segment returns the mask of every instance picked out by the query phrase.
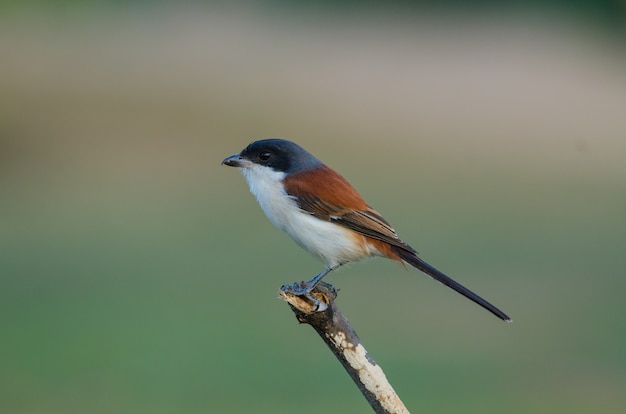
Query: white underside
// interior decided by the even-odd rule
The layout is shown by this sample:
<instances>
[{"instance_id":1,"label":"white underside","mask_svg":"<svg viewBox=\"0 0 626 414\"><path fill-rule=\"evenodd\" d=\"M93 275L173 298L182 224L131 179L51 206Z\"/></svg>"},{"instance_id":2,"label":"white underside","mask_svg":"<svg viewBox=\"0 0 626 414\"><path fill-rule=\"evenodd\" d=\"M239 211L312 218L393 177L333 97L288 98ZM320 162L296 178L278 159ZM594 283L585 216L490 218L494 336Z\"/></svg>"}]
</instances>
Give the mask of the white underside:
<instances>
[{"instance_id":1,"label":"white underside","mask_svg":"<svg viewBox=\"0 0 626 414\"><path fill-rule=\"evenodd\" d=\"M356 242L352 231L339 225L319 219L300 209L295 200L286 193L281 182L286 173L274 171L270 168L254 164L241 169L249 185L251 193L255 196L262 209L273 224L288 235L300 246L323 261L330 267L364 258L371 255L379 255L378 251L372 246L364 246Z\"/></svg>"}]
</instances>

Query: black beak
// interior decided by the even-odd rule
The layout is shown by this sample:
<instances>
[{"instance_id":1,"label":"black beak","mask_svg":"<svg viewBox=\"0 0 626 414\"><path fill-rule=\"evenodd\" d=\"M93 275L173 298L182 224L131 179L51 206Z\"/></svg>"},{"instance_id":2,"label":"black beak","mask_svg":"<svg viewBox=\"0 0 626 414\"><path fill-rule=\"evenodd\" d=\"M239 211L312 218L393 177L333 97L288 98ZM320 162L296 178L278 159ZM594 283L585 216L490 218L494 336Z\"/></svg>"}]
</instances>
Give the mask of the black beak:
<instances>
[{"instance_id":1,"label":"black beak","mask_svg":"<svg viewBox=\"0 0 626 414\"><path fill-rule=\"evenodd\" d=\"M243 167L244 165L244 159L239 155L241 154L236 154L228 157L223 160L221 164L224 165L235 167Z\"/></svg>"}]
</instances>

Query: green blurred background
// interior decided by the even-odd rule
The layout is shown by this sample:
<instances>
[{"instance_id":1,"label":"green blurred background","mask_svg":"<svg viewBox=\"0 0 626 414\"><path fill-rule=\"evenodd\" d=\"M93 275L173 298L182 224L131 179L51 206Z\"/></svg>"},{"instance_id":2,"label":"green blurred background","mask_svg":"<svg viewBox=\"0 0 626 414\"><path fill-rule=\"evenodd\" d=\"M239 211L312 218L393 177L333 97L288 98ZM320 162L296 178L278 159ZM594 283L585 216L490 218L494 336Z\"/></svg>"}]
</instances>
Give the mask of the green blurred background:
<instances>
[{"instance_id":1,"label":"green blurred background","mask_svg":"<svg viewBox=\"0 0 626 414\"><path fill-rule=\"evenodd\" d=\"M293 138L345 175L427 260L510 313L515 322L506 325L472 303L423 276L384 259L351 265L327 279L340 289L339 304L410 410L416 413L622 413L626 411L626 77L624 1L510 3L505 7L495 2L369 2L366 9L357 2L303 2L197 3L65 1L8 2L0 2L0 413L268 413L369 412L367 404L312 329L297 324L287 305L276 298L280 284L310 278L323 266L270 226L236 170L220 166L220 161L259 137Z\"/></svg>"}]
</instances>

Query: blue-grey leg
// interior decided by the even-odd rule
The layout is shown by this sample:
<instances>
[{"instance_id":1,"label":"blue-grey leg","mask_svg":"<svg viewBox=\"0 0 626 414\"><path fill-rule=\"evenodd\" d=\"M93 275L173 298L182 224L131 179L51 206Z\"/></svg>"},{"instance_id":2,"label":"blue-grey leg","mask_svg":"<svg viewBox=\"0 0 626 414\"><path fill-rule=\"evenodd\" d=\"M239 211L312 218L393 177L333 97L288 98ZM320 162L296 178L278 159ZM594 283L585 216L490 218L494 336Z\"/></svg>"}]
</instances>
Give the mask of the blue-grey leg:
<instances>
[{"instance_id":1,"label":"blue-grey leg","mask_svg":"<svg viewBox=\"0 0 626 414\"><path fill-rule=\"evenodd\" d=\"M305 296L311 301L316 304L316 306L319 310L320 301L312 295L310 293L328 273L340 267L343 263L330 267L328 267L308 281L304 282L296 282L292 285L282 285L281 290L297 296Z\"/></svg>"}]
</instances>

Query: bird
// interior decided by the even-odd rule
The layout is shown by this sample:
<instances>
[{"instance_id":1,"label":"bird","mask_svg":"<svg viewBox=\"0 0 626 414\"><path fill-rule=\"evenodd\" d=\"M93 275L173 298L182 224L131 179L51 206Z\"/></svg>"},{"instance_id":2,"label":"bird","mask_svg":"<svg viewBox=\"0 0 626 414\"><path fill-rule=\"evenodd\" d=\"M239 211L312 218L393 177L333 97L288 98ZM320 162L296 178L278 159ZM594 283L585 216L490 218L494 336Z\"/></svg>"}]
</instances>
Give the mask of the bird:
<instances>
[{"instance_id":1,"label":"bird","mask_svg":"<svg viewBox=\"0 0 626 414\"><path fill-rule=\"evenodd\" d=\"M240 152L223 159L222 165L238 167L244 176L251 192L272 224L286 234L305 250L322 261L326 265L325 269L308 281L291 286L292 294L305 295L314 300L310 293L327 274L345 264L376 256L385 257L394 261L408 264L481 306L502 320L510 322L511 318L495 306L424 261L413 247L401 240L394 229L382 215L367 204L363 198L345 178L295 142L278 138L268 138L252 142Z\"/></svg>"}]
</instances>

